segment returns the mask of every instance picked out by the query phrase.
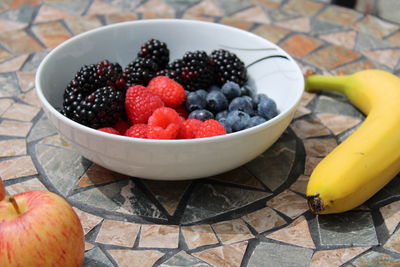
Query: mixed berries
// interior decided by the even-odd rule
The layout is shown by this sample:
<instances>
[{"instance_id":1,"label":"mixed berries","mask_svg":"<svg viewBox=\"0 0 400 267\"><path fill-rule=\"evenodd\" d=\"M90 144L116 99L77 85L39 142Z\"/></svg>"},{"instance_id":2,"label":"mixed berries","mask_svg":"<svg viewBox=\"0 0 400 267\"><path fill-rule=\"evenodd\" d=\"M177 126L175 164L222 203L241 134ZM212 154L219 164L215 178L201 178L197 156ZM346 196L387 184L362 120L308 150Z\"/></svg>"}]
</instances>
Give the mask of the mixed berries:
<instances>
[{"instance_id":1,"label":"mixed berries","mask_svg":"<svg viewBox=\"0 0 400 267\"><path fill-rule=\"evenodd\" d=\"M117 63L113 63L106 60L82 67L67 86L64 92L63 106L61 113L67 117L83 125L108 133L128 136L136 138L159 139L186 139L210 137L240 131L260 124L269 120L278 114L276 102L264 94L257 94L247 84L247 71L243 62L233 53L223 49L215 50L208 54L203 51L187 51L182 58L170 62L169 49L165 43L155 39L150 39L140 47L138 54L124 69Z\"/></svg>"}]
</instances>

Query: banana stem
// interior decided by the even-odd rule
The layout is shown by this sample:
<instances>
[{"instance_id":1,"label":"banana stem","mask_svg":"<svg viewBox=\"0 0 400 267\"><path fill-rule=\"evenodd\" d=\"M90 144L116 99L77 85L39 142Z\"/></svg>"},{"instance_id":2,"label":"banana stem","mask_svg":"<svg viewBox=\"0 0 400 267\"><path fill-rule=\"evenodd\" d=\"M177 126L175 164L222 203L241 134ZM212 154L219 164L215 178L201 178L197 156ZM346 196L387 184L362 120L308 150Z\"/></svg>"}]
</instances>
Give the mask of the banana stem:
<instances>
[{"instance_id":1,"label":"banana stem","mask_svg":"<svg viewBox=\"0 0 400 267\"><path fill-rule=\"evenodd\" d=\"M305 90L308 91L317 91L321 90L326 91L331 91L338 92L344 94L345 94L345 88L344 84L346 84L346 80L348 79L348 76L333 76L315 75L311 75L305 78Z\"/></svg>"}]
</instances>

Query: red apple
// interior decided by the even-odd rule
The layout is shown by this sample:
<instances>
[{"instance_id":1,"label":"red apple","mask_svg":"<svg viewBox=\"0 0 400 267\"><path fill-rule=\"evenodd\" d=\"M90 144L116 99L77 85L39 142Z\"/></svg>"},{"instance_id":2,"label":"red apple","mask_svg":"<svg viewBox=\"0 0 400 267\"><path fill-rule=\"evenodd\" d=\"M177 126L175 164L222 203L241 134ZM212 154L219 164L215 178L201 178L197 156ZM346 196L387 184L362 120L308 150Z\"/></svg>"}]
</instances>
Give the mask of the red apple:
<instances>
[{"instance_id":1,"label":"red apple","mask_svg":"<svg viewBox=\"0 0 400 267\"><path fill-rule=\"evenodd\" d=\"M1 179L0 180L0 201L1 201L5 198L6 194L4 185Z\"/></svg>"},{"instance_id":2,"label":"red apple","mask_svg":"<svg viewBox=\"0 0 400 267\"><path fill-rule=\"evenodd\" d=\"M10 197L6 196L4 200L0 201L0 266L82 266L84 257L84 235L81 223L77 215L68 202L56 194L46 191L27 191L29 192L20 193Z\"/></svg>"}]
</instances>

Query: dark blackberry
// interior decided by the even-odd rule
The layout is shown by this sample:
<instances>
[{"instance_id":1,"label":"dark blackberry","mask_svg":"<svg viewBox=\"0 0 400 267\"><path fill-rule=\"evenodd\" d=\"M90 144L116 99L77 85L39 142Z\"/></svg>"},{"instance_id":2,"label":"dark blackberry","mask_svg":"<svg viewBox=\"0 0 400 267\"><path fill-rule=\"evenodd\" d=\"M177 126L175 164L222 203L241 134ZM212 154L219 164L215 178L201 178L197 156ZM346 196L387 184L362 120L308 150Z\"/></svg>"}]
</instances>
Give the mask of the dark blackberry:
<instances>
[{"instance_id":1,"label":"dark blackberry","mask_svg":"<svg viewBox=\"0 0 400 267\"><path fill-rule=\"evenodd\" d=\"M151 59L157 64L158 68L158 70L161 70L166 68L169 61L169 50L166 44L166 43L160 41L156 39L151 39L146 42L146 43L142 45L138 54L138 57L141 58Z\"/></svg>"},{"instance_id":2,"label":"dark blackberry","mask_svg":"<svg viewBox=\"0 0 400 267\"><path fill-rule=\"evenodd\" d=\"M139 84L140 85L147 86L148 82L154 77L155 77L158 69L157 65L152 59L144 58L137 58L137 59L128 64L129 65L125 68L123 76L125 80L128 85L135 85Z\"/></svg>"},{"instance_id":3,"label":"dark blackberry","mask_svg":"<svg viewBox=\"0 0 400 267\"><path fill-rule=\"evenodd\" d=\"M180 59L176 60L168 65L168 69L158 73L161 75L165 75L175 80L183 86L186 90L193 91L200 89L206 89L212 85L214 81L213 74L213 70L209 62L210 60L206 52L202 51L196 51L192 52L186 52L184 56Z\"/></svg>"},{"instance_id":4,"label":"dark blackberry","mask_svg":"<svg viewBox=\"0 0 400 267\"><path fill-rule=\"evenodd\" d=\"M211 58L211 63L214 67L215 71L215 83L219 86L221 86L228 81L234 82L241 86L243 86L247 81L247 71L244 64L237 56L237 55L229 51L222 49L217 50L213 50L210 56Z\"/></svg>"},{"instance_id":5,"label":"dark blackberry","mask_svg":"<svg viewBox=\"0 0 400 267\"><path fill-rule=\"evenodd\" d=\"M95 129L111 126L119 120L123 116L124 112L124 94L122 91L118 90L111 86L107 86L98 89L92 93L87 96L86 98L76 105L74 109L69 110L71 119L79 123Z\"/></svg>"}]
</instances>

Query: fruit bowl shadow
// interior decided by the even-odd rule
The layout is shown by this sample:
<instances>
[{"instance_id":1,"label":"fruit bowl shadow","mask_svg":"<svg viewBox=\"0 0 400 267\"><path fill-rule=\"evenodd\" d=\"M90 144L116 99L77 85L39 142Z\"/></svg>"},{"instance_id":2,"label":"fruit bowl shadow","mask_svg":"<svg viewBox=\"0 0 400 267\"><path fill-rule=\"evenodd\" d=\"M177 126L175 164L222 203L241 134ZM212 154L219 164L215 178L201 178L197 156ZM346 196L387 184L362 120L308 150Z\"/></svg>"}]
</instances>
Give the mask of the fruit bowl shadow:
<instances>
[{"instance_id":1,"label":"fruit bowl shadow","mask_svg":"<svg viewBox=\"0 0 400 267\"><path fill-rule=\"evenodd\" d=\"M291 122L302 95L304 86L304 80L300 69L294 60L284 51L273 43L251 33L231 27L213 23L178 19L160 19L119 23L95 29L73 37L52 50L41 62L36 75L36 89L44 111L59 133L83 156L99 165L117 172L136 177L159 180L180 180L206 177L233 169L253 159L271 146L281 135ZM120 63L123 68L135 57L141 44L152 38L166 42L169 48L171 60L181 57L187 51L203 50L208 53L216 49L226 49L235 53L246 64L249 77L249 84L259 92L267 95L276 101L279 115L260 125L235 133L208 138L177 140L162 140L140 139L107 134L79 124L65 117L57 111L62 107L63 91L76 72L84 65L91 64L105 59Z\"/></svg>"}]
</instances>

